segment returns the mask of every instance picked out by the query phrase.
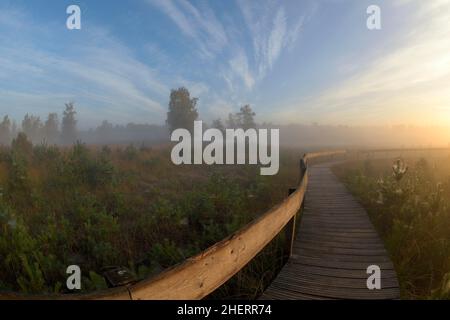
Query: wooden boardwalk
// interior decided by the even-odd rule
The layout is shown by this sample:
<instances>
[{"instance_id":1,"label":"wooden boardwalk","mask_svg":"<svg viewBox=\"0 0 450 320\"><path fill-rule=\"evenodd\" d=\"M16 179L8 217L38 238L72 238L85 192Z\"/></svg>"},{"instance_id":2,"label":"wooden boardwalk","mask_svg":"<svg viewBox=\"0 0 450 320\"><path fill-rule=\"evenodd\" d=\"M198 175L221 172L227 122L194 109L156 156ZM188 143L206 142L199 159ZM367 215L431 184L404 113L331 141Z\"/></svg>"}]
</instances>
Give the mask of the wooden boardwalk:
<instances>
[{"instance_id":1,"label":"wooden boardwalk","mask_svg":"<svg viewBox=\"0 0 450 320\"><path fill-rule=\"evenodd\" d=\"M330 169L332 162L309 167L309 182L306 194L304 211L300 221L300 225L291 258L277 277L261 297L261 299L396 299L400 297L397 278L391 261L366 212L347 190L343 184L339 182ZM381 270L381 290L369 290L366 284L368 276L366 270L369 265L378 265Z\"/></svg>"}]
</instances>

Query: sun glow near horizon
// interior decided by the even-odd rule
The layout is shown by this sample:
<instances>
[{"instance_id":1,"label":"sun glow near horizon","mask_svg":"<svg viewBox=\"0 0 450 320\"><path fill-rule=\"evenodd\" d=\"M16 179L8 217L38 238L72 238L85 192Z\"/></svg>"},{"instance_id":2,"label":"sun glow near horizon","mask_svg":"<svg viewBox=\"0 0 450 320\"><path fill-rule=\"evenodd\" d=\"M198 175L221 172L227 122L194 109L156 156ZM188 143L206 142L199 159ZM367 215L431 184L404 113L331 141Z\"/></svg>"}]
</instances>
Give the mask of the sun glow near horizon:
<instances>
[{"instance_id":1,"label":"sun glow near horizon","mask_svg":"<svg viewBox=\"0 0 450 320\"><path fill-rule=\"evenodd\" d=\"M293 105L284 107L278 117L282 121L291 121L296 114L302 113L305 118L312 118L319 122L333 124L357 123L361 125L404 124L427 126L450 126L450 1L399 1L399 6L413 5L415 9L410 12L409 27L396 41L396 45L384 51L378 48L380 52L370 61L347 76L314 95Z\"/></svg>"}]
</instances>

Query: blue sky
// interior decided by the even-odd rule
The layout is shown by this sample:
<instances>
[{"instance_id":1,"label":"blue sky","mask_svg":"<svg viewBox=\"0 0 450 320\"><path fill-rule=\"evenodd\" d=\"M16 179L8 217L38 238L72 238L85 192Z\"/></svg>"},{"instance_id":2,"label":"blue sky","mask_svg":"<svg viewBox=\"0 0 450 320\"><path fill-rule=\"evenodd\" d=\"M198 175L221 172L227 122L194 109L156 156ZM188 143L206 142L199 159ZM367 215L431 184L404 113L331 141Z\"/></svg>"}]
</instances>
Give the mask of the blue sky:
<instances>
[{"instance_id":1,"label":"blue sky","mask_svg":"<svg viewBox=\"0 0 450 320\"><path fill-rule=\"evenodd\" d=\"M209 121L237 110L243 104L251 104L258 116L258 120L280 123L316 123L362 125L407 123L414 124L450 124L450 6L447 0L422 1L408 0L371 1L331 0L324 1L226 0L138 0L122 1L94 0L75 1L55 0L0 0L0 116L7 114L18 121L28 112L45 118L49 112L61 113L65 102L75 101L81 126L92 127L106 119L114 123L164 123L170 89L185 85L198 99L201 119ZM372 32L366 28L366 8L371 4L380 5L382 15L382 30ZM82 30L66 30L66 7L72 4L80 5L82 15Z\"/></svg>"}]
</instances>

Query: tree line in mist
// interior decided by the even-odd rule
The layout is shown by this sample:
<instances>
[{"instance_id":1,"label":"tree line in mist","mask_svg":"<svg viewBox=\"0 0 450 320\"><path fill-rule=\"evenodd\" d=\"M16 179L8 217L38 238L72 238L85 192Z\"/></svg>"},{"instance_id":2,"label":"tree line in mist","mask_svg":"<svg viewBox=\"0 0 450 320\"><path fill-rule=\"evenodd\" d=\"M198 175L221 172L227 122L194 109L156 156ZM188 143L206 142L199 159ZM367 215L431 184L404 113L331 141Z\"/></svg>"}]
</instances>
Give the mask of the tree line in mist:
<instances>
[{"instance_id":1,"label":"tree line in mist","mask_svg":"<svg viewBox=\"0 0 450 320\"><path fill-rule=\"evenodd\" d=\"M86 130L78 130L77 112L73 103L67 103L61 115L52 112L43 120L38 116L27 114L19 124L11 120L6 114L0 123L0 145L9 145L19 132L23 132L33 144L45 143L49 144L70 145L77 141L81 141L88 144L124 144L139 143L147 145L168 142L171 133L174 129L183 128L193 131L194 121L199 119L200 115L197 109L198 98L192 97L187 89L182 87L171 91L168 107L167 118L165 125L129 123L125 125L114 124L105 119L97 128ZM255 118L256 114L249 105L244 105L238 112L229 114L226 119L215 119L209 124L204 123L205 128L209 127L216 128L223 131L227 128L241 128L245 129L262 127L280 129L280 143L285 146L298 147L346 147L350 146L361 147L415 147L450 146L450 128L442 127L396 126L392 127L384 126L338 126L313 124L309 125L299 124L285 125L261 124L256 123Z\"/></svg>"},{"instance_id":2,"label":"tree line in mist","mask_svg":"<svg viewBox=\"0 0 450 320\"><path fill-rule=\"evenodd\" d=\"M105 119L98 127L86 131L78 130L77 126L78 122L76 117L77 113L73 103L67 103L61 115L50 113L43 121L38 115L26 114L19 125L10 119L6 114L0 124L0 145L9 145L20 132L25 134L30 141L34 144L46 143L51 145L55 144L70 145L79 140L90 144L141 143L164 142L169 141L169 132L179 128L184 128L191 131L195 120L199 118L197 107L198 98L191 97L189 91L183 87L171 91L168 108L166 124L162 125L129 123L125 125L116 125ZM256 127L254 119L255 114L248 104L234 114L229 114L227 120L215 119L210 126L222 130L226 128L242 128L246 129Z\"/></svg>"},{"instance_id":3,"label":"tree line in mist","mask_svg":"<svg viewBox=\"0 0 450 320\"><path fill-rule=\"evenodd\" d=\"M21 132L25 134L33 143L37 143L46 142L50 144L70 144L75 142L77 138L77 127L76 112L73 103L67 103L63 112L61 124L57 113L50 113L43 122L40 117L28 114L25 115L19 127L16 122L11 120L8 115L4 116L0 124L0 144L5 145L9 145L14 138Z\"/></svg>"}]
</instances>

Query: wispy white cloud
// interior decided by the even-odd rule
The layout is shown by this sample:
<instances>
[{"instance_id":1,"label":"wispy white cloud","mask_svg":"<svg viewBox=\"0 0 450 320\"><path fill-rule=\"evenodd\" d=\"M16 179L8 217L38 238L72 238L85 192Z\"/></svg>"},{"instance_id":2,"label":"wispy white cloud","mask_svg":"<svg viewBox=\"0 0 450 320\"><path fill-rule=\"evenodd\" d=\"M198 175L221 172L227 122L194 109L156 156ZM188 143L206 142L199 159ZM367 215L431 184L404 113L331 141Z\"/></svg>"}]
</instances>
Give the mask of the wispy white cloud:
<instances>
[{"instance_id":1,"label":"wispy white cloud","mask_svg":"<svg viewBox=\"0 0 450 320\"><path fill-rule=\"evenodd\" d=\"M270 69L273 65L280 55L283 48L287 44L286 31L287 31L286 18L284 8L281 7L278 11L274 19L273 24L273 28L268 39L268 45L267 64Z\"/></svg>"},{"instance_id":2,"label":"wispy white cloud","mask_svg":"<svg viewBox=\"0 0 450 320\"><path fill-rule=\"evenodd\" d=\"M239 1L238 4L245 22L245 26L253 44L253 48L246 48L244 41L245 37L241 34L246 30L240 30L240 36L230 36L231 31L222 24L216 16L213 10L205 3L197 7L187 0L146 0L151 4L161 10L180 30L186 36L194 40L203 57L210 58L225 52L230 58L224 58L225 63L222 67L221 75L231 92L241 87L251 90L258 81L262 80L273 67L285 49L293 45L296 41L303 25L303 16L298 17L295 21L288 22L285 8L278 3L271 1L266 1L262 4L251 3L247 1Z\"/></svg>"},{"instance_id":3,"label":"wispy white cloud","mask_svg":"<svg viewBox=\"0 0 450 320\"><path fill-rule=\"evenodd\" d=\"M255 73L254 78L261 81L273 67L285 49L291 48L297 40L304 23L304 16L298 16L295 21L288 22L288 18L284 7L279 3L271 1L267 1L262 5L245 1L238 1L244 20L252 38L253 48L253 55L255 63Z\"/></svg>"},{"instance_id":4,"label":"wispy white cloud","mask_svg":"<svg viewBox=\"0 0 450 320\"><path fill-rule=\"evenodd\" d=\"M147 2L163 11L180 30L185 35L194 40L199 49L199 51L203 57L212 58L226 45L228 41L226 33L224 28L217 18L214 12L205 4L200 10L186 0L147 0Z\"/></svg>"},{"instance_id":5,"label":"wispy white cloud","mask_svg":"<svg viewBox=\"0 0 450 320\"><path fill-rule=\"evenodd\" d=\"M33 24L38 20L20 9L0 10L0 26L11 29L7 32L0 32L0 42L5 36L12 40L15 31L27 28L15 41L4 41L0 47L0 81L6 84L2 89L4 95L0 97L0 108L4 108L14 96L23 105L40 93L42 98L36 100L34 112L43 114L54 110L54 103L44 103L46 97L59 105L62 101L75 100L85 117L91 119L90 123L114 116L122 121L140 121L143 114L148 114L151 121L162 122L165 117L166 101L171 88L182 86L188 87L193 95L208 103L201 112L212 115L220 114L219 106L227 110L245 100L261 80L266 77L286 50L295 43L302 29L302 18L291 19L283 4L272 1L266 1L254 11L245 9L245 2L241 1L245 25L237 10L234 15L218 13L209 2L191 2L187 0L144 0L154 8L158 8L188 41L175 44L193 50L195 63L185 68L179 67L191 58L181 58L171 51L167 54L157 43L144 43L137 47L127 46L126 38L121 40L106 27L100 27L92 22L78 34L71 33L74 43L70 43L61 22L61 29L51 27L60 22L51 21L42 24ZM208 82L224 82L218 91ZM198 70L198 61L205 62L205 70ZM196 72L192 78L185 79L192 71ZM55 38L60 41L50 44Z\"/></svg>"},{"instance_id":6,"label":"wispy white cloud","mask_svg":"<svg viewBox=\"0 0 450 320\"><path fill-rule=\"evenodd\" d=\"M399 45L395 48L382 53L374 60L356 70L350 77L339 82L314 96L284 110L283 114L279 114L279 118L285 121L291 120L302 110L301 114L327 122L350 122L357 121L363 124L372 124L382 122L392 122L415 123L426 121L433 123L442 121L447 122L450 117L450 111L446 114L442 113L437 117L433 110L443 110L444 106L450 106L450 33L450 2L443 0L423 2L419 1L407 1L416 6L415 14L411 17L409 30L398 41Z\"/></svg>"},{"instance_id":7,"label":"wispy white cloud","mask_svg":"<svg viewBox=\"0 0 450 320\"><path fill-rule=\"evenodd\" d=\"M49 51L39 45L39 35L35 34L35 41L18 41L3 44L0 48L0 81L11 84L3 85L0 100L0 110L6 110L11 104L18 107L14 112L18 113L28 107L26 111L42 115L49 112L55 112L64 106L63 102L76 101L81 123L93 125L104 119L117 119L121 121L133 121L142 122L142 115L146 116L148 122L164 122L166 107L161 102L166 100L172 87L179 84L187 86L198 95L208 91L204 83L185 80L178 74L161 75L160 71L139 60L135 55L134 51L115 38L105 29L92 26L86 32L82 45L67 47L72 52L68 55Z\"/></svg>"},{"instance_id":8,"label":"wispy white cloud","mask_svg":"<svg viewBox=\"0 0 450 320\"><path fill-rule=\"evenodd\" d=\"M178 7L172 0L146 0L151 4L157 7L163 11L179 28L182 32L191 37L196 38L197 36L197 32L194 25L192 25L188 18Z\"/></svg>"},{"instance_id":9,"label":"wispy white cloud","mask_svg":"<svg viewBox=\"0 0 450 320\"><path fill-rule=\"evenodd\" d=\"M113 115L120 113L123 119L133 120L133 116L137 111L146 113L150 115L161 114L163 109L161 105L151 97L155 86L164 87L151 74L150 70L128 56L101 53L97 52L97 55L87 55L75 61L56 55L50 55L37 49L31 49L15 53L15 58L25 55L23 59L28 59L27 63L40 72L30 72L22 69L20 73L0 68L0 73L5 72L5 76L14 79L25 77L24 88L18 93L16 89L5 90L18 97L17 102L30 102L23 97L38 94L47 98L47 105L38 103L43 99L36 99L36 102L29 105L30 110L39 106L41 110L31 110L38 113L50 112L55 101L61 103L61 99L54 99L56 95L44 88L52 88L56 92L66 92L65 103L71 100L84 101L89 100L89 105L77 105L83 112L83 118L91 123ZM0 98L0 106L5 104L5 95ZM95 54L95 48L90 51ZM65 94L58 94L59 98ZM19 93L23 95L20 100ZM112 66L117 65L117 70ZM99 112L99 107L104 112Z\"/></svg>"},{"instance_id":10,"label":"wispy white cloud","mask_svg":"<svg viewBox=\"0 0 450 320\"><path fill-rule=\"evenodd\" d=\"M221 50L228 42L227 36L224 28L220 21L217 18L213 10L206 5L206 2L200 10L195 7L189 2L186 0L180 0L180 5L190 14L193 19L193 24L197 26L196 29L198 33L197 37L203 39L203 43L208 42L212 50L217 51Z\"/></svg>"},{"instance_id":11,"label":"wispy white cloud","mask_svg":"<svg viewBox=\"0 0 450 320\"><path fill-rule=\"evenodd\" d=\"M249 67L249 63L247 57L241 48L236 54L229 62L229 66L232 72L232 75L239 77L244 83L246 87L251 89L255 82L255 80L251 72Z\"/></svg>"}]
</instances>

